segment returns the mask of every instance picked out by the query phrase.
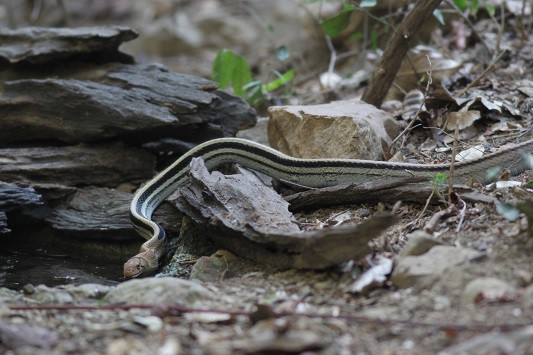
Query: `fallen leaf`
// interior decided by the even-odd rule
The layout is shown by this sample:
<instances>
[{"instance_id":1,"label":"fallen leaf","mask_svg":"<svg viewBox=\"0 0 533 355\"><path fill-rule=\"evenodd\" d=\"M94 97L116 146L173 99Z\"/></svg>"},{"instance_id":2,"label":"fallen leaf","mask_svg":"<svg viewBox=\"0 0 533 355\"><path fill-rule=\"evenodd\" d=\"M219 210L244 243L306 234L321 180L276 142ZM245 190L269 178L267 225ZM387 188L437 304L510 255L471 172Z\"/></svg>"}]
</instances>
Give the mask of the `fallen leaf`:
<instances>
[{"instance_id":1,"label":"fallen leaf","mask_svg":"<svg viewBox=\"0 0 533 355\"><path fill-rule=\"evenodd\" d=\"M484 150L485 150L483 145L479 145L467 149L460 152L456 154L455 159L456 162L460 162L479 158L483 156Z\"/></svg>"},{"instance_id":2,"label":"fallen leaf","mask_svg":"<svg viewBox=\"0 0 533 355\"><path fill-rule=\"evenodd\" d=\"M523 185L524 185L524 183L519 181L514 181L508 180L510 181L497 181L495 184L496 188L498 189L514 187L519 187Z\"/></svg>"},{"instance_id":3,"label":"fallen leaf","mask_svg":"<svg viewBox=\"0 0 533 355\"><path fill-rule=\"evenodd\" d=\"M473 110L471 111L466 111L452 112L447 115L447 120L445 129L450 132L455 130L456 125L458 125L460 130L462 130L473 125L474 122L480 119L481 116L480 111Z\"/></svg>"},{"instance_id":4,"label":"fallen leaf","mask_svg":"<svg viewBox=\"0 0 533 355\"><path fill-rule=\"evenodd\" d=\"M392 271L393 263L391 259L382 256L378 256L377 261L371 268L366 271L360 276L357 279L350 288L350 293L365 293L371 289L383 285L387 281L387 277Z\"/></svg>"},{"instance_id":5,"label":"fallen leaf","mask_svg":"<svg viewBox=\"0 0 533 355\"><path fill-rule=\"evenodd\" d=\"M490 126L490 131L496 132L500 131L501 132L508 132L514 130L521 130L523 127L519 124L515 122L511 122L510 121L506 122L497 122Z\"/></svg>"}]
</instances>

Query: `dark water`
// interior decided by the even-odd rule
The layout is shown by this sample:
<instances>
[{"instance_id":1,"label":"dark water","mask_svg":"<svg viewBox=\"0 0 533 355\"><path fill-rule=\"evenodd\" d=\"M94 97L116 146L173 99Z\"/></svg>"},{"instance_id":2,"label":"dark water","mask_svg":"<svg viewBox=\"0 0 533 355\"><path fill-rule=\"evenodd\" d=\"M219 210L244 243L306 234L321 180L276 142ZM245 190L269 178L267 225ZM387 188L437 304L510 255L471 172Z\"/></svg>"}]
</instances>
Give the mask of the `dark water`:
<instances>
[{"instance_id":1,"label":"dark water","mask_svg":"<svg viewBox=\"0 0 533 355\"><path fill-rule=\"evenodd\" d=\"M80 258L75 258L64 255L47 255L46 250L40 249L31 249L27 247L26 248L14 250L8 248L0 250L0 287L5 287L18 290L26 284L30 283L34 285L43 284L51 286L71 284L94 283L109 285L113 285L123 280L122 273L122 264L117 264L103 263L99 264Z\"/></svg>"}]
</instances>

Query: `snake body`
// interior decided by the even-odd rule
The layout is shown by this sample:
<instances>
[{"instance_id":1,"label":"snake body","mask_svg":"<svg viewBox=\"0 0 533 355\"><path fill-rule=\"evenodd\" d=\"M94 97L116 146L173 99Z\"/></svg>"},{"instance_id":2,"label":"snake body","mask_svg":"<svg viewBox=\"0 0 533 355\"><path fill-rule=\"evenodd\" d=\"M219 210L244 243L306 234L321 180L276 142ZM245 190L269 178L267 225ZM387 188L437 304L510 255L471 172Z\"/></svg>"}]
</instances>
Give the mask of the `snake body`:
<instances>
[{"instance_id":1,"label":"snake body","mask_svg":"<svg viewBox=\"0 0 533 355\"><path fill-rule=\"evenodd\" d=\"M150 218L152 213L162 201L179 188L187 184L189 165L194 157L202 157L208 169L212 170L224 163L235 163L268 175L274 178L307 187L318 188L348 183L359 183L376 179L393 179L411 177L427 177L429 182L437 173L449 174L450 164L417 164L349 159L304 159L291 157L264 145L255 142L237 138L220 138L203 143L190 150L137 191L132 201L130 209L130 217L133 227L148 240L142 245L140 253L128 260L124 266L124 275L128 278L137 277L155 272L159 265L159 259L163 253L166 239L164 229ZM501 167L509 170L513 176L530 168L521 154L533 154L533 139L473 160L456 163L454 171L454 182L463 183L473 179L483 183L490 183L494 178L487 178L487 170L492 167Z\"/></svg>"}]
</instances>

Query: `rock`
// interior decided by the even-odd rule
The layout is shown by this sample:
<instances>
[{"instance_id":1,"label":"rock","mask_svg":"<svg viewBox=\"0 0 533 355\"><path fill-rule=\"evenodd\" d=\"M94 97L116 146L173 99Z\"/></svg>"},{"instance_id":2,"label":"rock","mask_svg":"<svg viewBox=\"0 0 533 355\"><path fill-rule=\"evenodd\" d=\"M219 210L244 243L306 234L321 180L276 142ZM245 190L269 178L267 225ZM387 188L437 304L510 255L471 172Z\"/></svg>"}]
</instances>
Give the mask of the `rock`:
<instances>
[{"instance_id":1,"label":"rock","mask_svg":"<svg viewBox=\"0 0 533 355\"><path fill-rule=\"evenodd\" d=\"M525 290L523 298L525 307L527 309L533 309L533 284L528 287Z\"/></svg>"},{"instance_id":2,"label":"rock","mask_svg":"<svg viewBox=\"0 0 533 355\"><path fill-rule=\"evenodd\" d=\"M35 206L41 204L41 197L32 187L21 187L14 184L8 184L0 181L0 234L4 234L10 232L10 228L8 228L6 211L18 210Z\"/></svg>"},{"instance_id":3,"label":"rock","mask_svg":"<svg viewBox=\"0 0 533 355\"><path fill-rule=\"evenodd\" d=\"M426 287L430 285L446 270L462 263L473 260L482 256L483 254L475 250L442 245L438 245L433 247L427 252L421 255L412 256L410 255L400 257L393 272L391 279L394 285L400 288L406 288L414 286L419 287Z\"/></svg>"},{"instance_id":4,"label":"rock","mask_svg":"<svg viewBox=\"0 0 533 355\"><path fill-rule=\"evenodd\" d=\"M33 206L37 205L41 203L41 197L33 188L29 187L22 187L12 184L8 184L0 181L0 211L8 211L24 207Z\"/></svg>"},{"instance_id":5,"label":"rock","mask_svg":"<svg viewBox=\"0 0 533 355\"><path fill-rule=\"evenodd\" d=\"M56 79L29 79L6 82L0 100L0 113L3 118L1 124L0 137L2 144L40 140L58 140L69 143L89 142L118 137L125 140L142 141L142 137L153 137L187 135L181 127L188 125L190 133L198 123L213 123L219 125L219 134L234 134L238 128L250 128L255 122L255 113L242 99L220 92L213 92L219 84L204 79L182 74L171 73L155 66L124 66L119 70L108 75L108 82L102 83L87 81ZM70 104L62 105L65 101Z\"/></svg>"},{"instance_id":6,"label":"rock","mask_svg":"<svg viewBox=\"0 0 533 355\"><path fill-rule=\"evenodd\" d=\"M95 146L82 145L63 147L0 148L0 162L6 162L6 164L0 164L0 180L19 183L24 182L29 184L36 183L59 183L70 186L85 185L116 186L125 181L134 181L145 180L152 177L154 173L154 158L151 154L135 148L127 148L119 144L107 144Z\"/></svg>"},{"instance_id":7,"label":"rock","mask_svg":"<svg viewBox=\"0 0 533 355\"><path fill-rule=\"evenodd\" d=\"M83 283L85 284L75 285L71 284L62 286L49 287L45 285L34 286L30 284L25 285L23 289L28 298L30 298L40 303L49 304L83 303L92 300L99 300L109 292L113 288L110 286L93 283Z\"/></svg>"},{"instance_id":8,"label":"rock","mask_svg":"<svg viewBox=\"0 0 533 355\"><path fill-rule=\"evenodd\" d=\"M236 135L236 137L247 139L269 146L267 128L269 120L267 117L259 117L255 126L251 128L239 131Z\"/></svg>"},{"instance_id":9,"label":"rock","mask_svg":"<svg viewBox=\"0 0 533 355\"><path fill-rule=\"evenodd\" d=\"M88 187L79 189L67 199L48 210L44 208L26 212L26 214L43 221L62 234L81 238L86 237L110 240L121 240L137 238L137 234L131 225L129 214L129 205L133 197L131 193L123 192L108 188ZM178 233L180 229L176 227L181 219L176 215L175 210L169 203L163 203L154 217L166 228L168 233Z\"/></svg>"},{"instance_id":10,"label":"rock","mask_svg":"<svg viewBox=\"0 0 533 355\"><path fill-rule=\"evenodd\" d=\"M467 304L484 303L508 301L514 300L518 297L516 288L501 279L487 277L485 278L480 278L470 281L466 286L462 298L463 303Z\"/></svg>"},{"instance_id":11,"label":"rock","mask_svg":"<svg viewBox=\"0 0 533 355\"><path fill-rule=\"evenodd\" d=\"M3 287L0 287L0 305L5 304L15 304L20 303L24 300L24 296L19 292L14 290Z\"/></svg>"},{"instance_id":12,"label":"rock","mask_svg":"<svg viewBox=\"0 0 533 355\"><path fill-rule=\"evenodd\" d=\"M124 42L132 40L138 36L136 32L126 27L114 26L104 26L106 27L74 28L61 28L29 27L14 29L0 28L0 59L11 64L28 63L48 63L71 58L79 58L83 56L87 59L90 54L100 60L115 61L119 59L127 63L133 62L133 58L118 51L118 47Z\"/></svg>"},{"instance_id":13,"label":"rock","mask_svg":"<svg viewBox=\"0 0 533 355\"><path fill-rule=\"evenodd\" d=\"M208 289L196 282L192 281L173 278L146 278L133 280L122 283L108 293L104 300L106 303L115 304L145 304L193 307L205 306L205 301L217 300L217 295L212 291Z\"/></svg>"},{"instance_id":14,"label":"rock","mask_svg":"<svg viewBox=\"0 0 533 355\"><path fill-rule=\"evenodd\" d=\"M3 212L0 211L0 234L5 234L10 232L11 231L8 227L7 222L7 215Z\"/></svg>"},{"instance_id":15,"label":"rock","mask_svg":"<svg viewBox=\"0 0 533 355\"><path fill-rule=\"evenodd\" d=\"M81 237L88 234L92 238L119 239L129 239L136 234L128 218L129 210L129 204L132 198L132 194L107 188L89 187L78 189L71 197L64 202L52 208L51 213L43 219L54 228L53 229Z\"/></svg>"},{"instance_id":16,"label":"rock","mask_svg":"<svg viewBox=\"0 0 533 355\"><path fill-rule=\"evenodd\" d=\"M443 245L446 244L432 237L432 235L426 232L422 231L416 231L406 236L407 240L407 243L404 247L400 253L400 256L414 256L421 255L425 253L433 247L437 245Z\"/></svg>"},{"instance_id":17,"label":"rock","mask_svg":"<svg viewBox=\"0 0 533 355\"><path fill-rule=\"evenodd\" d=\"M532 353L533 326L529 325L520 329L502 333L495 331L490 333L482 334L460 342L439 352L438 355L451 355L474 354L503 354L526 355Z\"/></svg>"},{"instance_id":18,"label":"rock","mask_svg":"<svg viewBox=\"0 0 533 355\"><path fill-rule=\"evenodd\" d=\"M242 274L256 270L258 269L254 264L225 250L220 250L208 257L200 257L191 270L190 279L211 282L216 282Z\"/></svg>"},{"instance_id":19,"label":"rock","mask_svg":"<svg viewBox=\"0 0 533 355\"><path fill-rule=\"evenodd\" d=\"M316 320L302 319L295 322L291 322L286 318L273 318L259 321L252 327L243 333L239 339L232 339L229 343L233 353L266 354L294 354L310 352L314 351L318 352L329 345L332 340L327 331L325 326ZM220 344L223 350L227 342L222 341ZM210 350L216 352L213 345L211 345Z\"/></svg>"},{"instance_id":20,"label":"rock","mask_svg":"<svg viewBox=\"0 0 533 355\"><path fill-rule=\"evenodd\" d=\"M0 342L9 349L13 350L25 347L50 348L59 342L59 337L56 332L45 329L45 328L23 324L18 324L0 323Z\"/></svg>"},{"instance_id":21,"label":"rock","mask_svg":"<svg viewBox=\"0 0 533 355\"><path fill-rule=\"evenodd\" d=\"M272 147L292 156L303 158L358 158L372 160L382 160L384 150L388 149L388 145L400 131L400 127L389 114L370 105L359 101L339 101L326 104L311 106L281 106L269 108L268 137Z\"/></svg>"}]
</instances>

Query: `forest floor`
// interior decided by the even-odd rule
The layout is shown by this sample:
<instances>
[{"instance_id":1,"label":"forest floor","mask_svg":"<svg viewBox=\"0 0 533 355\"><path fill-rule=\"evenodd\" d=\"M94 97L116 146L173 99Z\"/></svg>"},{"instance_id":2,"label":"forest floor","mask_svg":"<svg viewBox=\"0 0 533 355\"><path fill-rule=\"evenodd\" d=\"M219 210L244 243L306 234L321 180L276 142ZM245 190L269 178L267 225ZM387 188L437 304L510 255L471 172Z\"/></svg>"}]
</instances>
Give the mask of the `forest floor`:
<instances>
[{"instance_id":1,"label":"forest floor","mask_svg":"<svg viewBox=\"0 0 533 355\"><path fill-rule=\"evenodd\" d=\"M503 205L488 201L468 202L453 208L445 203L425 207L421 204L404 203L398 208L377 201L371 204L338 206L294 215L303 226L321 226L356 222L370 215L394 210L400 221L372 243L374 254L322 271L274 270L221 250L195 266L190 281L171 278L147 278L130 287L96 285L92 283L51 287L26 285L19 292L0 287L0 353L33 354L85 353L90 354L267 353L374 354L483 353L522 354L533 353L533 237L528 232L528 217L511 207L522 201L531 201L533 176L531 170L508 179L515 182L504 186L475 186L477 193L509 204ZM471 125L476 131L459 142L459 151L480 144L494 151L499 147L533 139L533 104L532 37L525 39L506 32L508 53L467 97L486 103L504 102L517 109L512 115L503 108L496 112L481 107L481 118ZM401 146L405 161L449 162L451 154L450 143L445 144L429 129L416 127ZM447 88L455 93L482 73L484 68L477 63L479 47L448 48L448 55L467 64L446 79ZM294 88L293 97L313 92L305 98L311 103L327 102L328 98L351 99L362 90L347 92L345 87L323 90L322 86L306 82ZM356 283L364 272L383 264L385 258L397 267L403 260L409 267L395 280L389 279L390 271L372 276L370 286L359 289ZM449 247L431 255L428 239ZM408 255L402 254L411 239L410 248L423 248ZM143 303L138 307L129 307L133 303Z\"/></svg>"}]
</instances>

